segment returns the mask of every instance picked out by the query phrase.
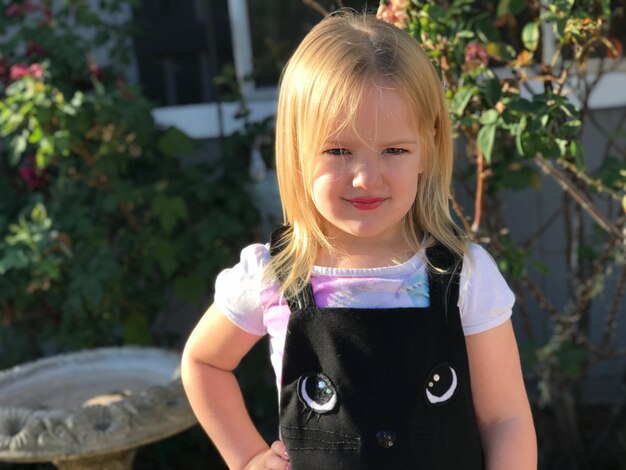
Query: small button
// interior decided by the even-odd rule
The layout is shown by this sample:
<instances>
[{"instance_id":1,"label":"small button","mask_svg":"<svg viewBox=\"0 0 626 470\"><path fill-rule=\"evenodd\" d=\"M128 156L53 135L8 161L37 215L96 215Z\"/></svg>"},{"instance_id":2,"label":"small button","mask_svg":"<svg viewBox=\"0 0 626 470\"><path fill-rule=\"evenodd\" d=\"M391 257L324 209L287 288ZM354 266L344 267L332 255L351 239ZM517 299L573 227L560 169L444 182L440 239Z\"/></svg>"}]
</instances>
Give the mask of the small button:
<instances>
[{"instance_id":1,"label":"small button","mask_svg":"<svg viewBox=\"0 0 626 470\"><path fill-rule=\"evenodd\" d=\"M380 431L376 433L376 438L379 444L384 448L388 448L392 447L395 443L396 439L396 433L393 431Z\"/></svg>"}]
</instances>

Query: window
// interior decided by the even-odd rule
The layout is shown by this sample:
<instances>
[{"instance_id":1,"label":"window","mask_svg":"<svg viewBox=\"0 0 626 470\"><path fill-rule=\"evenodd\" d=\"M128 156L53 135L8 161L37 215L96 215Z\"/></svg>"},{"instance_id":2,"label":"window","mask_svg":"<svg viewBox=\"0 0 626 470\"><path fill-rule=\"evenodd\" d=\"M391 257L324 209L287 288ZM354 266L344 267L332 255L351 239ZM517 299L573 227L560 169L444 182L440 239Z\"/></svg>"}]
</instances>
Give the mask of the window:
<instances>
[{"instance_id":1,"label":"window","mask_svg":"<svg viewBox=\"0 0 626 470\"><path fill-rule=\"evenodd\" d=\"M213 78L220 73L225 64L232 63L233 59L227 0L144 0L133 12L134 19L140 29L140 33L134 40L140 81L146 96L158 104L170 106L183 104L215 102L219 92L214 85Z\"/></svg>"}]
</instances>

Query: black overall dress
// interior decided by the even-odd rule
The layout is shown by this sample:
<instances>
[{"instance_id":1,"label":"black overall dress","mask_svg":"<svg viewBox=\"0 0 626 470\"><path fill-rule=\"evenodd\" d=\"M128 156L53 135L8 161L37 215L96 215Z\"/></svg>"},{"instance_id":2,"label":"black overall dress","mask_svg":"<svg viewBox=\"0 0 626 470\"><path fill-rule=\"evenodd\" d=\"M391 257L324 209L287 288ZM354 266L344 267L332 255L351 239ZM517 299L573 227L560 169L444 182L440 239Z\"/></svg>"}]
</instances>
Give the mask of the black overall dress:
<instances>
[{"instance_id":1,"label":"black overall dress","mask_svg":"<svg viewBox=\"0 0 626 470\"><path fill-rule=\"evenodd\" d=\"M355 309L349 308L317 308L310 285L296 298L288 299L291 314L287 329L282 369L282 384L280 398L280 434L287 448L293 470L371 469L478 470L483 468L482 448L472 401L467 353L457 302L459 287L460 261L446 249L439 245L427 250L428 260L448 273L440 274L429 272L430 307L424 308ZM275 254L277 249L274 243L271 253Z\"/></svg>"}]
</instances>

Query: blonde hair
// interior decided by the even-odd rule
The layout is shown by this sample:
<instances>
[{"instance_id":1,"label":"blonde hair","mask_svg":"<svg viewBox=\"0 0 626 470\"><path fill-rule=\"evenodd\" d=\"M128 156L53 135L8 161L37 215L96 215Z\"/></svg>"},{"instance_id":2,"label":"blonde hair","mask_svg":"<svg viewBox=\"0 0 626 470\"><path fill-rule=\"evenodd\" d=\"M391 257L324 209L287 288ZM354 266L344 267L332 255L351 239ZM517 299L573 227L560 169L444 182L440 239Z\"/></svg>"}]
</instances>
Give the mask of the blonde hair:
<instances>
[{"instance_id":1,"label":"blonde hair","mask_svg":"<svg viewBox=\"0 0 626 470\"><path fill-rule=\"evenodd\" d=\"M375 80L391 83L404 95L413 113L416 133L420 136L421 153L425 168L419 179L416 199L405 219L404 236L416 252L439 241L460 257L469 251L460 230L451 219L448 200L453 166L451 130L442 83L433 65L415 40L407 33L374 17L344 11L326 17L309 32L286 65L281 78L276 125L276 161L279 187L283 210L284 222L288 227L279 240L282 249L270 261L267 273L281 273L282 292L293 296L306 286L320 248L333 252L332 244L324 235L322 218L315 208L311 193L313 165L322 145L331 135L353 123L361 99ZM428 237L424 244L416 238L420 230L427 232Z\"/></svg>"}]
</instances>

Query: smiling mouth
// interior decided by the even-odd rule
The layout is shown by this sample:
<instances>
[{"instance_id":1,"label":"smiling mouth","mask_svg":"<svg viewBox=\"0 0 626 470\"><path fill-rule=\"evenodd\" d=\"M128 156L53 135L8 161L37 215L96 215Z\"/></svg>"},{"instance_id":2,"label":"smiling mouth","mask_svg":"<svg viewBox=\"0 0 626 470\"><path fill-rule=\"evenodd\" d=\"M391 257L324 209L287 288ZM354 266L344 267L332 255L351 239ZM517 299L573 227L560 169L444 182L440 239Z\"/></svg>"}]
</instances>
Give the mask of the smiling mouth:
<instances>
[{"instance_id":1,"label":"smiling mouth","mask_svg":"<svg viewBox=\"0 0 626 470\"><path fill-rule=\"evenodd\" d=\"M352 198L350 199L343 199L350 204L355 208L359 210L372 210L376 209L382 205L388 198Z\"/></svg>"}]
</instances>

